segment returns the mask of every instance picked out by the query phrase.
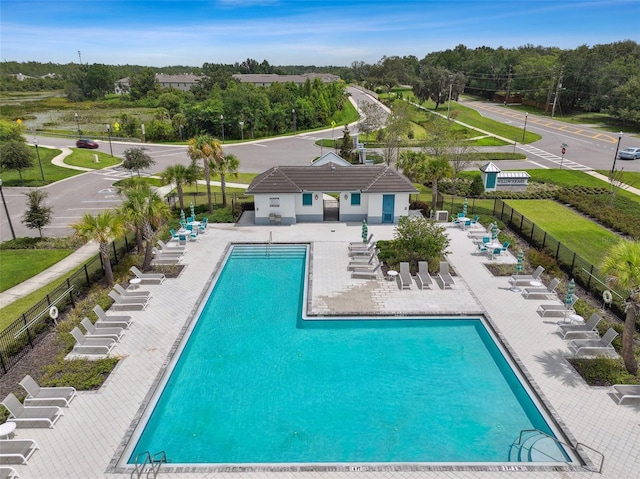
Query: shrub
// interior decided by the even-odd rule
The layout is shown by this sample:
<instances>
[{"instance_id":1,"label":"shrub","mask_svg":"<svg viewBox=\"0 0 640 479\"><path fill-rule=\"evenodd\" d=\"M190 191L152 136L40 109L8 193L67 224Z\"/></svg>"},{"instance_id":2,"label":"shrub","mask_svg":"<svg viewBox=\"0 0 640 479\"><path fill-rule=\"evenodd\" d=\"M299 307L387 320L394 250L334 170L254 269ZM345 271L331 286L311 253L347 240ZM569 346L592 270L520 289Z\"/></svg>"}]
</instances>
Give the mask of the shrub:
<instances>
[{"instance_id":1,"label":"shrub","mask_svg":"<svg viewBox=\"0 0 640 479\"><path fill-rule=\"evenodd\" d=\"M116 357L103 358L95 360L79 359L66 360L62 357L59 357L56 362L43 368L43 375L40 380L42 386L72 386L79 390L91 390L98 389L109 375L120 359Z\"/></svg>"},{"instance_id":2,"label":"shrub","mask_svg":"<svg viewBox=\"0 0 640 479\"><path fill-rule=\"evenodd\" d=\"M570 358L569 361L580 375L584 378L587 383L592 386L609 386L615 384L636 384L640 383L640 378L632 375L627 372L620 358L615 358L597 357L599 358L586 359Z\"/></svg>"}]
</instances>

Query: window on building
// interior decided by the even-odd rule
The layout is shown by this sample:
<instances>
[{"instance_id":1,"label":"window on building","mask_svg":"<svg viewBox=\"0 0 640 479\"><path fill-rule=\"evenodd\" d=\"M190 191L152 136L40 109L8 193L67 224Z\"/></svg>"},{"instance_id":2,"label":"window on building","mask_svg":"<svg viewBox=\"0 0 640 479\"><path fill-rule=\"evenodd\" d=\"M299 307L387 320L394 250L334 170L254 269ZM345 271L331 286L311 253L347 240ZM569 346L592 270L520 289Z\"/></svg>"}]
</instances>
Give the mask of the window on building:
<instances>
[{"instance_id":1,"label":"window on building","mask_svg":"<svg viewBox=\"0 0 640 479\"><path fill-rule=\"evenodd\" d=\"M312 194L310 193L303 193L302 198L302 202L303 206L311 206L312 204Z\"/></svg>"},{"instance_id":2,"label":"window on building","mask_svg":"<svg viewBox=\"0 0 640 479\"><path fill-rule=\"evenodd\" d=\"M280 198L278 197L270 197L270 207L280 207Z\"/></svg>"},{"instance_id":3,"label":"window on building","mask_svg":"<svg viewBox=\"0 0 640 479\"><path fill-rule=\"evenodd\" d=\"M361 203L361 194L359 193L352 193L351 196L351 205L360 205Z\"/></svg>"}]
</instances>

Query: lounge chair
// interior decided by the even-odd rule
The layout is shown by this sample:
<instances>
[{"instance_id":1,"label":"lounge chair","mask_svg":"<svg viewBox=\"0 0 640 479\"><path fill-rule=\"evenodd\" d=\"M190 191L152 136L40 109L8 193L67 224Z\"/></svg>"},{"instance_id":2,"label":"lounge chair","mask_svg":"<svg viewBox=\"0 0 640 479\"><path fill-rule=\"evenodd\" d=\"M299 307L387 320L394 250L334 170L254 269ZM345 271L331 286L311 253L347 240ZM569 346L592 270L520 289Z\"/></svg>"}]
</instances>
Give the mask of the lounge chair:
<instances>
[{"instance_id":1,"label":"lounge chair","mask_svg":"<svg viewBox=\"0 0 640 479\"><path fill-rule=\"evenodd\" d=\"M54 425L64 413L60 407L54 406L25 406L16 398L14 394L10 393L4 400L0 402L10 413L9 421L14 422L18 428L41 427L54 428ZM4 452L4 448L0 448L0 451Z\"/></svg>"},{"instance_id":2,"label":"lounge chair","mask_svg":"<svg viewBox=\"0 0 640 479\"><path fill-rule=\"evenodd\" d=\"M532 281L538 281L541 275L545 268L539 265L536 269L533 274L529 275L512 275L509 280L509 282L513 287L517 286L528 285Z\"/></svg>"},{"instance_id":3,"label":"lounge chair","mask_svg":"<svg viewBox=\"0 0 640 479\"><path fill-rule=\"evenodd\" d=\"M373 242L366 245L362 245L361 247L349 247L349 256L357 256L368 255L372 253L375 249L376 248L376 244L377 243Z\"/></svg>"},{"instance_id":4,"label":"lounge chair","mask_svg":"<svg viewBox=\"0 0 640 479\"><path fill-rule=\"evenodd\" d=\"M158 248L153 247L152 252L154 256L154 258L163 257L174 257L182 259L181 258L183 257L184 251L163 251L156 249Z\"/></svg>"},{"instance_id":5,"label":"lounge chair","mask_svg":"<svg viewBox=\"0 0 640 479\"><path fill-rule=\"evenodd\" d=\"M370 256L369 258L363 257L354 257L348 265L347 270L352 271L358 268L370 266L373 266L373 262L379 252L379 249L376 249Z\"/></svg>"},{"instance_id":6,"label":"lounge chair","mask_svg":"<svg viewBox=\"0 0 640 479\"><path fill-rule=\"evenodd\" d=\"M428 265L426 261L418 261L418 270L416 274L416 283L419 289L423 289L430 288L433 283L433 280L429 273L428 269Z\"/></svg>"},{"instance_id":7,"label":"lounge chair","mask_svg":"<svg viewBox=\"0 0 640 479\"><path fill-rule=\"evenodd\" d=\"M0 440L0 461L4 464L21 464L28 465L28 460L39 447L35 441L30 439L10 439L6 440ZM13 478L18 478L16 471L11 467L2 467L3 473L6 472L6 475L0 477Z\"/></svg>"},{"instance_id":8,"label":"lounge chair","mask_svg":"<svg viewBox=\"0 0 640 479\"><path fill-rule=\"evenodd\" d=\"M572 339L578 339L582 337L584 333L596 333L596 327L602 319L602 317L596 313L593 313L587 322L583 324L566 324L562 323L558 324L559 333L563 339L569 340Z\"/></svg>"},{"instance_id":9,"label":"lounge chair","mask_svg":"<svg viewBox=\"0 0 640 479\"><path fill-rule=\"evenodd\" d=\"M563 316L573 311L573 306L578 299L577 295L572 295L570 304L553 304L541 305L537 308L537 312L543 317L554 316Z\"/></svg>"},{"instance_id":10,"label":"lounge chair","mask_svg":"<svg viewBox=\"0 0 640 479\"><path fill-rule=\"evenodd\" d=\"M98 328L121 327L127 329L132 321L131 316L127 315L110 315L105 312L99 305L95 305L93 309L94 312L99 319L93 324Z\"/></svg>"},{"instance_id":11,"label":"lounge chair","mask_svg":"<svg viewBox=\"0 0 640 479\"><path fill-rule=\"evenodd\" d=\"M352 274L352 278L371 279L375 279L378 277L378 273L383 263L379 262L373 269L359 269L355 270Z\"/></svg>"},{"instance_id":12,"label":"lounge chair","mask_svg":"<svg viewBox=\"0 0 640 479\"><path fill-rule=\"evenodd\" d=\"M126 289L118 284L114 284L114 289L123 297L130 297L147 298L151 298L151 292L146 290L136 289Z\"/></svg>"},{"instance_id":13,"label":"lounge chair","mask_svg":"<svg viewBox=\"0 0 640 479\"><path fill-rule=\"evenodd\" d=\"M96 355L108 355L117 343L114 339L106 338L94 338L86 337L76 325L71 332L76 342L72 352L77 354Z\"/></svg>"},{"instance_id":14,"label":"lounge chair","mask_svg":"<svg viewBox=\"0 0 640 479\"><path fill-rule=\"evenodd\" d=\"M556 296L555 290L560 283L560 279L554 278L550 283L548 287L535 287L527 288L523 289L523 295L527 300L531 296L543 296L548 297L551 295Z\"/></svg>"},{"instance_id":15,"label":"lounge chair","mask_svg":"<svg viewBox=\"0 0 640 479\"><path fill-rule=\"evenodd\" d=\"M350 246L358 247L357 246L367 245L371 243L373 237L373 233L370 233L369 236L366 241L362 241L350 242L349 245Z\"/></svg>"},{"instance_id":16,"label":"lounge chair","mask_svg":"<svg viewBox=\"0 0 640 479\"><path fill-rule=\"evenodd\" d=\"M410 272L409 263L407 262L400 262L400 270L398 276L397 275L398 280L398 284L400 289L411 289L412 279Z\"/></svg>"},{"instance_id":17,"label":"lounge chair","mask_svg":"<svg viewBox=\"0 0 640 479\"><path fill-rule=\"evenodd\" d=\"M598 339L577 339L570 341L568 346L575 357L586 356L613 355L617 354L611 343L619 335L613 328L609 328L602 338Z\"/></svg>"},{"instance_id":18,"label":"lounge chair","mask_svg":"<svg viewBox=\"0 0 640 479\"><path fill-rule=\"evenodd\" d=\"M476 237L480 237L484 236L491 235L492 229L494 225L494 223L490 223L486 228L482 229L478 229L469 231L467 235L467 236L471 238Z\"/></svg>"},{"instance_id":19,"label":"lounge chair","mask_svg":"<svg viewBox=\"0 0 640 479\"><path fill-rule=\"evenodd\" d=\"M627 385L618 384L611 386L609 393L613 395L616 399L619 406L624 400L640 399L640 385Z\"/></svg>"},{"instance_id":20,"label":"lounge chair","mask_svg":"<svg viewBox=\"0 0 640 479\"><path fill-rule=\"evenodd\" d=\"M161 255L157 255L152 259L151 264L153 266L174 266L180 264L183 258L182 256L176 257L178 256Z\"/></svg>"},{"instance_id":21,"label":"lounge chair","mask_svg":"<svg viewBox=\"0 0 640 479\"><path fill-rule=\"evenodd\" d=\"M81 325L85 328L85 338L109 338L113 339L117 341L121 338L124 333L124 329L119 327L104 327L98 328L90 321L88 317L84 317L81 321Z\"/></svg>"},{"instance_id":22,"label":"lounge chair","mask_svg":"<svg viewBox=\"0 0 640 479\"><path fill-rule=\"evenodd\" d=\"M163 273L144 273L140 271L137 267L133 266L129 269L136 277L142 280L140 284L159 284L163 283L166 278Z\"/></svg>"},{"instance_id":23,"label":"lounge chair","mask_svg":"<svg viewBox=\"0 0 640 479\"><path fill-rule=\"evenodd\" d=\"M19 477L18 473L17 472L13 467L7 466L0 466L0 479L18 479ZM1 448L0 451L2 450Z\"/></svg>"},{"instance_id":24,"label":"lounge chair","mask_svg":"<svg viewBox=\"0 0 640 479\"><path fill-rule=\"evenodd\" d=\"M456 285L456 283L449 270L449 263L445 261L440 262L440 270L437 275L442 283L442 289L451 288Z\"/></svg>"},{"instance_id":25,"label":"lounge chair","mask_svg":"<svg viewBox=\"0 0 640 479\"><path fill-rule=\"evenodd\" d=\"M19 383L22 388L28 393L24 401L24 405L29 406L49 406L68 407L70 402L77 396L77 390L73 387L40 387L36 381L29 375L26 375Z\"/></svg>"},{"instance_id":26,"label":"lounge chair","mask_svg":"<svg viewBox=\"0 0 640 479\"><path fill-rule=\"evenodd\" d=\"M161 253L168 252L166 253L176 252L180 252L184 253L186 250L186 246L180 246L176 244L167 244L162 241L163 240L159 240L158 239L157 244L160 248Z\"/></svg>"},{"instance_id":27,"label":"lounge chair","mask_svg":"<svg viewBox=\"0 0 640 479\"><path fill-rule=\"evenodd\" d=\"M109 291L109 295L114 301L111 307L115 310L121 311L124 310L144 310L149 302L149 298L133 297L123 297L113 290Z\"/></svg>"}]
</instances>

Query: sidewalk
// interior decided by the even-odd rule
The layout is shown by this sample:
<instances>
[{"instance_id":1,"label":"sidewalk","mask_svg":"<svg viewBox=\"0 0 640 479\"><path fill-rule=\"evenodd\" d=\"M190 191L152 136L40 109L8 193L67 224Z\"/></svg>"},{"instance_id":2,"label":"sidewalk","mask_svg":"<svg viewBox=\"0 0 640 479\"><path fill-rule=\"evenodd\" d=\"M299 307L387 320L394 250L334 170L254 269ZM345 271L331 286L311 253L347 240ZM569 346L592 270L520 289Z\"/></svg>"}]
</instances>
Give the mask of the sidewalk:
<instances>
[{"instance_id":1,"label":"sidewalk","mask_svg":"<svg viewBox=\"0 0 640 479\"><path fill-rule=\"evenodd\" d=\"M65 258L39 274L5 291L0 294L0 308L5 307L11 303L45 286L75 268L79 266L98 253L98 245L93 241L84 245L74 252Z\"/></svg>"}]
</instances>

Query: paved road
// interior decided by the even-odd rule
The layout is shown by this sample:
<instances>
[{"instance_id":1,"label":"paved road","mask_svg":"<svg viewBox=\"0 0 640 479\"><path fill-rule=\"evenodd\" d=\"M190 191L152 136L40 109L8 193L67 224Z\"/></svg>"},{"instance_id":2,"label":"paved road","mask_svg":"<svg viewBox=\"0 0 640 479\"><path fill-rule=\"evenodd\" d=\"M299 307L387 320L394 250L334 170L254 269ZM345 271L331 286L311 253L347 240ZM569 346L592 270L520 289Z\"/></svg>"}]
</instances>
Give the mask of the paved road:
<instances>
[{"instance_id":1,"label":"paved road","mask_svg":"<svg viewBox=\"0 0 640 479\"><path fill-rule=\"evenodd\" d=\"M516 145L515 150L524 152L529 157L527 161L501 161L500 168L507 169L559 168L561 163L564 168L577 169L606 169L611 168L618 136L600 132L592 128L570 126L565 123L529 115L526 129L541 134L543 139L531 145ZM112 184L130 173L116 168L88 172L44 187L49 194L48 202L54 209L53 223L43 230L46 236L65 236L71 232L69 224L79 220L85 211L94 213L117 205L120 201ZM258 173L276 165L308 165L313 159L327 151L316 145L315 140L322 138L342 138L342 127L277 138L222 145L226 151L234 154L240 159L240 172ZM186 146L145 144L148 152L157 163L145 174L155 174L176 163L189 164ZM38 231L28 230L20 221L26 209L25 188L2 188L16 236L35 236ZM476 109L487 117L524 127L524 114L489 102L464 101L465 105ZM74 139L49 138L41 137L38 143L44 147L65 148L74 147ZM355 88L348 88L353 103L359 105L376 100ZM6 212L0 213L0 242L11 237ZM114 156L122 156L125 149L136 145L115 141L111 143ZM623 162L619 161L616 168L624 166L627 171L640 171L640 161ZM640 144L640 140L624 136L620 147ZM100 141L100 151L110 152L109 141ZM563 160L559 150L562 143L568 144L567 153ZM514 151L514 146L500 148L506 151ZM357 131L356 125L350 125L352 133Z\"/></svg>"}]
</instances>

